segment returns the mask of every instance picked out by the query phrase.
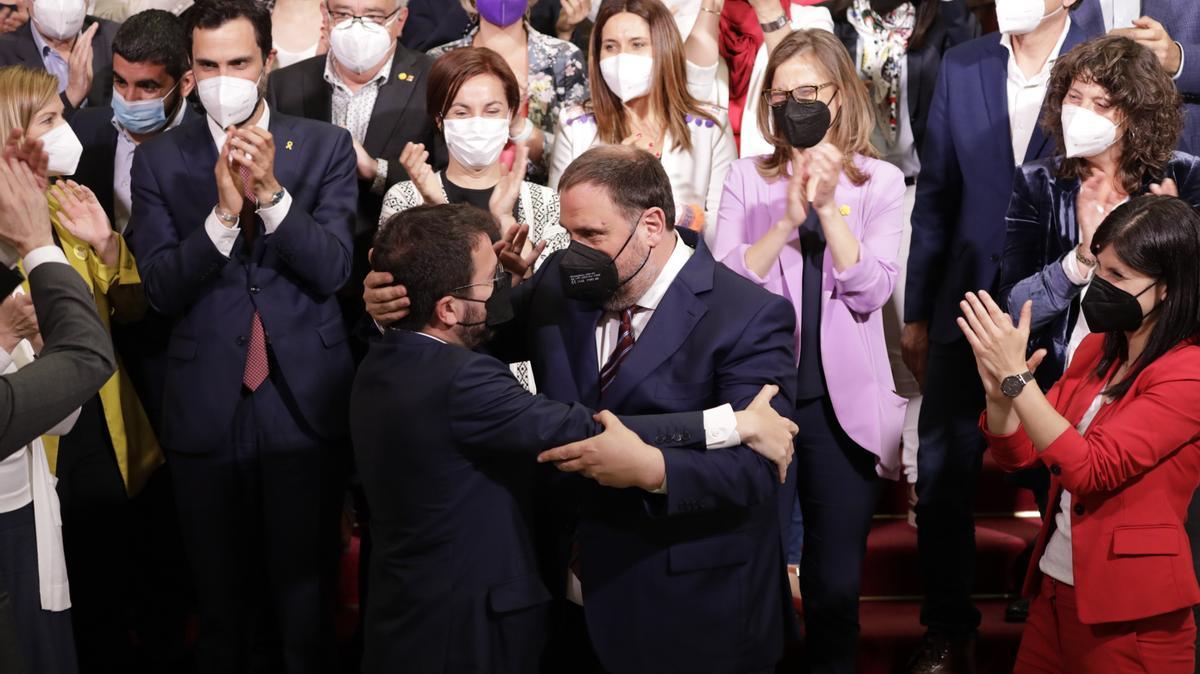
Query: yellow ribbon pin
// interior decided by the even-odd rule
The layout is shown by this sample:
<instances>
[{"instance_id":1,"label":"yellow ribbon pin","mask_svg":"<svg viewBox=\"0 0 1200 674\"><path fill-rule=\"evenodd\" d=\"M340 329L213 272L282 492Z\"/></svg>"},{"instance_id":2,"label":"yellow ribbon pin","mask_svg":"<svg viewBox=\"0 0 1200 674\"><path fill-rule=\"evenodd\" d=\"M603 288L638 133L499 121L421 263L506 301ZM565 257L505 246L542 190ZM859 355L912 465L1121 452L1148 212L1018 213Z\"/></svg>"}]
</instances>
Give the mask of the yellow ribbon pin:
<instances>
[{"instance_id":1,"label":"yellow ribbon pin","mask_svg":"<svg viewBox=\"0 0 1200 674\"><path fill-rule=\"evenodd\" d=\"M842 205L839 210L840 214L845 217L851 215L851 208L847 205Z\"/></svg>"},{"instance_id":2,"label":"yellow ribbon pin","mask_svg":"<svg viewBox=\"0 0 1200 674\"><path fill-rule=\"evenodd\" d=\"M285 148L288 150L292 150L293 148L293 141L287 141Z\"/></svg>"}]
</instances>

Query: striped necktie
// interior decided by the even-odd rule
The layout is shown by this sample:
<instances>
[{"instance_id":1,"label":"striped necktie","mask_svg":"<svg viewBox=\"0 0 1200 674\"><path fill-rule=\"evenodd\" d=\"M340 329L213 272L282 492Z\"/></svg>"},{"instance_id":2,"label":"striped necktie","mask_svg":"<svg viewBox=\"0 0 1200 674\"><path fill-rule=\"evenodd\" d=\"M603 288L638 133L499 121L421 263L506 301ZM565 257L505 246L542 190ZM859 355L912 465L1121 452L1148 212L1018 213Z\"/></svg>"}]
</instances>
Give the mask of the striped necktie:
<instances>
[{"instance_id":1,"label":"striped necktie","mask_svg":"<svg viewBox=\"0 0 1200 674\"><path fill-rule=\"evenodd\" d=\"M243 376L243 385L252 392L257 390L269 376L270 369L266 345L266 336L260 313L256 309L253 315L249 342ZM253 181L249 168L239 163L239 171L243 187L244 200L240 218L242 233L245 245L249 254L257 228L255 209L256 199L251 188Z\"/></svg>"},{"instance_id":2,"label":"striped necktie","mask_svg":"<svg viewBox=\"0 0 1200 674\"><path fill-rule=\"evenodd\" d=\"M617 343L612 353L600 371L600 386L602 395L615 378L621 364L633 347L635 341L632 329L632 317L634 312L640 308L635 305L625 309L621 313L620 324Z\"/></svg>"}]
</instances>

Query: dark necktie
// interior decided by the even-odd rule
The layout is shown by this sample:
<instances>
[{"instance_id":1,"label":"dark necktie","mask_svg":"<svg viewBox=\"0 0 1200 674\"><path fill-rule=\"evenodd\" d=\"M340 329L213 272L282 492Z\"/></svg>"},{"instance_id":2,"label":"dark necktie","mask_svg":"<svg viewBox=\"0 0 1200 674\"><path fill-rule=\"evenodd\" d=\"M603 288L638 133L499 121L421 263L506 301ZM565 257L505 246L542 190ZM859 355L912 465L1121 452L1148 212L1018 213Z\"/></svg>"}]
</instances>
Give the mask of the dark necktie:
<instances>
[{"instance_id":1,"label":"dark necktie","mask_svg":"<svg viewBox=\"0 0 1200 674\"><path fill-rule=\"evenodd\" d=\"M621 311L620 325L617 343L612 353L600 371L600 387L602 395L615 378L623 361L628 355L634 345L635 340L633 334L631 321L633 314L639 307L633 306Z\"/></svg>"},{"instance_id":2,"label":"dark necktie","mask_svg":"<svg viewBox=\"0 0 1200 674\"><path fill-rule=\"evenodd\" d=\"M264 327L259 313L256 309L253 315L249 343L243 377L243 384L249 391L256 391L269 376L269 365ZM243 205L240 215L240 221L244 244L249 255L257 228L255 208L256 200L251 189L252 177L248 167L239 163L239 171L243 186Z\"/></svg>"}]
</instances>

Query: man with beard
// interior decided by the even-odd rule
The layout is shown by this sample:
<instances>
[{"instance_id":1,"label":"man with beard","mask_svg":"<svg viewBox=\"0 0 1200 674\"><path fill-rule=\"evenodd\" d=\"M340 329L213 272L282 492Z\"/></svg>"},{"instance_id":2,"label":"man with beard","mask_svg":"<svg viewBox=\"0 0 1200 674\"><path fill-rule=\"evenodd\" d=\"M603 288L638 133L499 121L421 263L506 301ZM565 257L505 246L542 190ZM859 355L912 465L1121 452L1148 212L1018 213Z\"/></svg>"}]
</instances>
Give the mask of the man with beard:
<instances>
[{"instance_id":1,"label":"man with beard","mask_svg":"<svg viewBox=\"0 0 1200 674\"><path fill-rule=\"evenodd\" d=\"M198 672L244 672L261 657L270 671L326 673L336 671L330 589L336 556L341 487L338 470L348 434L347 400L353 376L353 362L334 293L348 280L351 266L351 237L357 198L354 149L348 132L324 123L277 114L262 99L272 60L270 11L252 0L208 0L190 8L184 20L199 96L208 115L140 144L132 165L133 209L126 236L136 258L149 305L171 321L159 435L176 491L184 543L192 565L199 609ZM278 646L258 642L258 618L272 615Z\"/></svg>"},{"instance_id":2,"label":"man with beard","mask_svg":"<svg viewBox=\"0 0 1200 674\"><path fill-rule=\"evenodd\" d=\"M706 408L724 402L745 406L768 383L780 388L771 405L786 416L795 382L794 312L790 304L719 265L696 236L677 230L670 180L654 155L622 145L593 148L574 161L559 181L563 224L573 239L568 250L548 258L534 278L518 286L513 298L514 320L497 332L491 350L507 361L531 360L539 392L550 398L625 414L658 414ZM578 527L561 537L558 557L547 571L549 588L571 601L559 603L545 671L613 671L772 672L795 620L786 578L781 534L791 508L776 498L779 481L775 466L744 444L707 451L666 447L650 455L658 482L649 490L613 488L591 480L567 480L563 501L549 500L551 512L567 512L571 498L578 501ZM596 459L619 446L619 438L603 435L544 454L564 471L592 476L606 468ZM404 312L401 288L379 288L383 275L367 279L367 308L379 323L390 323Z\"/></svg>"},{"instance_id":3,"label":"man with beard","mask_svg":"<svg viewBox=\"0 0 1200 674\"><path fill-rule=\"evenodd\" d=\"M373 345L356 378L351 403L351 425L356 456L373 518L374 547L370 564L371 599L367 609L364 672L391 672L400 662L408 672L479 671L521 673L535 671L546 636L550 593L539 576L529 526L536 453L599 433L601 428L588 408L528 394L502 362L471 350L487 343L492 329L511 317L510 276L501 269L490 239L496 225L489 214L466 205L421 206L395 215L379 232L373 250L373 268L389 273L407 288L412 303L409 313ZM598 415L611 442L602 456L594 456L591 474L600 484L646 495L664 481L662 454L632 432L671 450L705 452L703 412L624 418L629 429L609 413ZM746 411L737 413L738 428L750 439L783 454L796 427L768 406L774 390L766 386Z\"/></svg>"}]
</instances>

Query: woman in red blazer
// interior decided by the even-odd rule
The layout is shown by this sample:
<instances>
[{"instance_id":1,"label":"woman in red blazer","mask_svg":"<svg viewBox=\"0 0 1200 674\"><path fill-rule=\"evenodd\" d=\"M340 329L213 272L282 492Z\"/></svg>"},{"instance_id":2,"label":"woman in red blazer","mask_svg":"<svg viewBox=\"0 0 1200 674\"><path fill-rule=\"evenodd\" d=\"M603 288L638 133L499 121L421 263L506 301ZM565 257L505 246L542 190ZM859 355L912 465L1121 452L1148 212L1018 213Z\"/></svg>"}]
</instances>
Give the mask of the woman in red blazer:
<instances>
[{"instance_id":1,"label":"woman in red blazer","mask_svg":"<svg viewBox=\"0 0 1200 674\"><path fill-rule=\"evenodd\" d=\"M959 324L974 351L989 401L981 423L997 462L1011 471L1042 462L1051 470L1050 503L1028 576L1026 592L1035 595L1017 659L1015 672L1139 672L1192 674L1196 631L1190 607L1200 602L1200 594L1183 525L1192 495L1200 484L1200 344L1200 216L1184 202L1166 195L1135 198L1113 211L1093 237L1098 266L1081 308L1094 334L1083 341L1063 378L1046 394L1030 382L1044 350L1026 360L1031 308L1027 302L1016 325L985 292L967 294Z\"/></svg>"}]
</instances>

